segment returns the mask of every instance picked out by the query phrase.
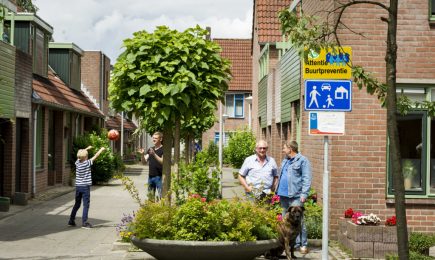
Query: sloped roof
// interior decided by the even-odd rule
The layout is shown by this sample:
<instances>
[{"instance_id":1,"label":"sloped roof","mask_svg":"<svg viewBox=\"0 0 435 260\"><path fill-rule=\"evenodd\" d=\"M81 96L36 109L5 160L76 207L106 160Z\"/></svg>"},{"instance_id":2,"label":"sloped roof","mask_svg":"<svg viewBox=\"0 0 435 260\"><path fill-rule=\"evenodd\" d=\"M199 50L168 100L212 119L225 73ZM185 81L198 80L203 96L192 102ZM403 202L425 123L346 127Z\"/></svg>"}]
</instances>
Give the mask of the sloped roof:
<instances>
[{"instance_id":1,"label":"sloped roof","mask_svg":"<svg viewBox=\"0 0 435 260\"><path fill-rule=\"evenodd\" d=\"M229 85L229 91L252 91L252 67L251 44L251 39L212 39L219 44L223 50L221 56L230 60L232 65L231 64L231 68L232 78Z\"/></svg>"},{"instance_id":2,"label":"sloped roof","mask_svg":"<svg viewBox=\"0 0 435 260\"><path fill-rule=\"evenodd\" d=\"M35 74L33 76L33 102L43 104L65 110L73 111L79 113L87 114L98 117L104 117L103 113L81 92L70 88L59 78L55 75L53 71L49 69L48 78L45 78Z\"/></svg>"},{"instance_id":3,"label":"sloped roof","mask_svg":"<svg viewBox=\"0 0 435 260\"><path fill-rule=\"evenodd\" d=\"M121 128L121 116L119 115L115 115L117 116L110 116L106 121L106 128L109 129L113 129L120 130ZM137 129L137 127L132 121L128 119L124 119L124 130L126 130L133 131Z\"/></svg>"},{"instance_id":4,"label":"sloped roof","mask_svg":"<svg viewBox=\"0 0 435 260\"><path fill-rule=\"evenodd\" d=\"M282 41L282 35L280 27L281 26L280 22L278 18L278 12L286 8L290 7L291 0L254 0L254 16L256 19L256 27L258 35L258 43L277 42Z\"/></svg>"}]
</instances>

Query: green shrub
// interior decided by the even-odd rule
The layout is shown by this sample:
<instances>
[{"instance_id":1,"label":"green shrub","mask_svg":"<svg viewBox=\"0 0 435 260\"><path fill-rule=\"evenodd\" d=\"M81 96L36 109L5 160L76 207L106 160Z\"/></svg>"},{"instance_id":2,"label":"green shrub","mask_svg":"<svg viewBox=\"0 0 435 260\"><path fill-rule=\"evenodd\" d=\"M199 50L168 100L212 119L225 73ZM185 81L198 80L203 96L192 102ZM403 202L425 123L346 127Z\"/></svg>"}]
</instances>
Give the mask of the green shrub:
<instances>
[{"instance_id":1,"label":"green shrub","mask_svg":"<svg viewBox=\"0 0 435 260\"><path fill-rule=\"evenodd\" d=\"M260 207L250 202L238 200L216 200L209 202L197 195L189 198L185 203L180 206L172 207L167 205L163 202L155 203L149 202L144 204L137 213L132 225L133 235L139 238L170 239L204 241L250 241L270 239L277 237L276 226L277 222L275 213Z\"/></svg>"},{"instance_id":2,"label":"green shrub","mask_svg":"<svg viewBox=\"0 0 435 260\"><path fill-rule=\"evenodd\" d=\"M414 251L418 253L423 255L428 253L429 248L435 245L435 237L434 235L419 233L414 232L410 234L409 243L409 249L410 251Z\"/></svg>"},{"instance_id":3,"label":"green shrub","mask_svg":"<svg viewBox=\"0 0 435 260\"><path fill-rule=\"evenodd\" d=\"M409 254L409 259L416 260L433 260L434 258L429 256L423 255L413 251L410 251ZM388 254L390 255L386 255L385 259L390 260L399 260L399 258L397 254L391 255L393 254Z\"/></svg>"},{"instance_id":4,"label":"green shrub","mask_svg":"<svg viewBox=\"0 0 435 260\"><path fill-rule=\"evenodd\" d=\"M92 166L92 178L93 184L110 181L109 180L113 177L115 173L124 170L124 165L119 155L115 155L112 153L106 131L102 131L100 135L95 132L81 136L76 137L73 141L73 152L71 164L75 172L75 162L77 159L76 155L79 149L83 149L89 146L94 147L88 151L88 158L92 158L93 155L102 147L106 148L94 162Z\"/></svg>"},{"instance_id":5,"label":"green shrub","mask_svg":"<svg viewBox=\"0 0 435 260\"><path fill-rule=\"evenodd\" d=\"M304 207L305 205L304 219L307 231L307 234L308 238L313 239L321 239L322 237L322 208L316 203L305 203Z\"/></svg>"},{"instance_id":6,"label":"green shrub","mask_svg":"<svg viewBox=\"0 0 435 260\"><path fill-rule=\"evenodd\" d=\"M236 132L232 134L229 140L228 145L225 150L225 158L227 158L230 164L235 168L241 168L246 157L251 156L254 152L256 140L254 135L252 131L245 130L241 130Z\"/></svg>"},{"instance_id":7,"label":"green shrub","mask_svg":"<svg viewBox=\"0 0 435 260\"><path fill-rule=\"evenodd\" d=\"M175 195L177 204L179 205L185 202L188 196L192 194L198 194L202 197L204 197L209 201L216 199L220 196L220 174L221 172L211 166L206 152L198 152L195 160L189 164L180 163L180 166L178 176L173 172L172 175L171 189Z\"/></svg>"},{"instance_id":8,"label":"green shrub","mask_svg":"<svg viewBox=\"0 0 435 260\"><path fill-rule=\"evenodd\" d=\"M206 150L204 151L207 153L208 163L212 164L213 165L218 165L218 161L219 149L218 145L214 143L211 139Z\"/></svg>"}]
</instances>

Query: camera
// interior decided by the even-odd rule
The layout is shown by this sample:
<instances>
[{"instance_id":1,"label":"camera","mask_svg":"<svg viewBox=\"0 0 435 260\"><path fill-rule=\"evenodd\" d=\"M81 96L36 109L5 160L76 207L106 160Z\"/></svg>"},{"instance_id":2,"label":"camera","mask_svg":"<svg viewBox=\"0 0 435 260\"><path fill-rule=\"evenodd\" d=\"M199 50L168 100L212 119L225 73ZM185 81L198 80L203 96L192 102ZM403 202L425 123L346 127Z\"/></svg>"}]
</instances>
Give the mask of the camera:
<instances>
[{"instance_id":1,"label":"camera","mask_svg":"<svg viewBox=\"0 0 435 260\"><path fill-rule=\"evenodd\" d=\"M148 154L151 154L152 150L152 148L149 148L147 151Z\"/></svg>"}]
</instances>

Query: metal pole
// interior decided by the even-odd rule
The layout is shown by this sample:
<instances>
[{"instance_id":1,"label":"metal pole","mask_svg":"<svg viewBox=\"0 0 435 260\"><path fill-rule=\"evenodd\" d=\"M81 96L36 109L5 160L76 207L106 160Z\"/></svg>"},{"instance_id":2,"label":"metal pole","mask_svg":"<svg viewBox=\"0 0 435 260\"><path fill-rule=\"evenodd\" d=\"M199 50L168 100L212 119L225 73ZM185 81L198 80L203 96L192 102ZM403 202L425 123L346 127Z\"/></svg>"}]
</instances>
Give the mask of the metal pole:
<instances>
[{"instance_id":1,"label":"metal pole","mask_svg":"<svg viewBox=\"0 0 435 260\"><path fill-rule=\"evenodd\" d=\"M328 160L328 136L324 136L324 164L323 187L323 203L322 226L322 260L327 260L328 258L328 241L329 233L328 229L329 219L329 183Z\"/></svg>"},{"instance_id":2,"label":"metal pole","mask_svg":"<svg viewBox=\"0 0 435 260\"><path fill-rule=\"evenodd\" d=\"M252 114L251 116L252 110L252 103L250 103L249 106L249 118L248 116L249 122L249 130L252 130L252 117L251 119Z\"/></svg>"},{"instance_id":3,"label":"metal pole","mask_svg":"<svg viewBox=\"0 0 435 260\"><path fill-rule=\"evenodd\" d=\"M219 134L218 153L219 159L218 157L219 165L219 169L221 172L220 181L221 197L223 192L222 185L223 173L222 169L223 165L223 153L222 149L223 141L223 119L222 115L223 115L222 107L222 103L220 101L219 106Z\"/></svg>"},{"instance_id":4,"label":"metal pole","mask_svg":"<svg viewBox=\"0 0 435 260\"><path fill-rule=\"evenodd\" d=\"M121 144L120 151L121 158L123 158L123 154L124 138L124 112L121 112L121 136L120 140Z\"/></svg>"}]
</instances>

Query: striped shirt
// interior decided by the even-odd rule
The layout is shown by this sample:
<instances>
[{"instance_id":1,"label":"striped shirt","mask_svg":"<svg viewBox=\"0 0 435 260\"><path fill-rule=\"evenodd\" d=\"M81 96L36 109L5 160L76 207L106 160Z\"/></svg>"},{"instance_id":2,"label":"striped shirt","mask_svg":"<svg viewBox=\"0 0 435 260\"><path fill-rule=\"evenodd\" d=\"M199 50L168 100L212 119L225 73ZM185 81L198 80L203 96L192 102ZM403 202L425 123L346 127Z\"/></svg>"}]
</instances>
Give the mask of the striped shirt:
<instances>
[{"instance_id":1,"label":"striped shirt","mask_svg":"<svg viewBox=\"0 0 435 260\"><path fill-rule=\"evenodd\" d=\"M79 159L75 162L76 168L76 186L85 186L92 185L91 168L92 164L92 160L86 160L82 162L81 163Z\"/></svg>"}]
</instances>

